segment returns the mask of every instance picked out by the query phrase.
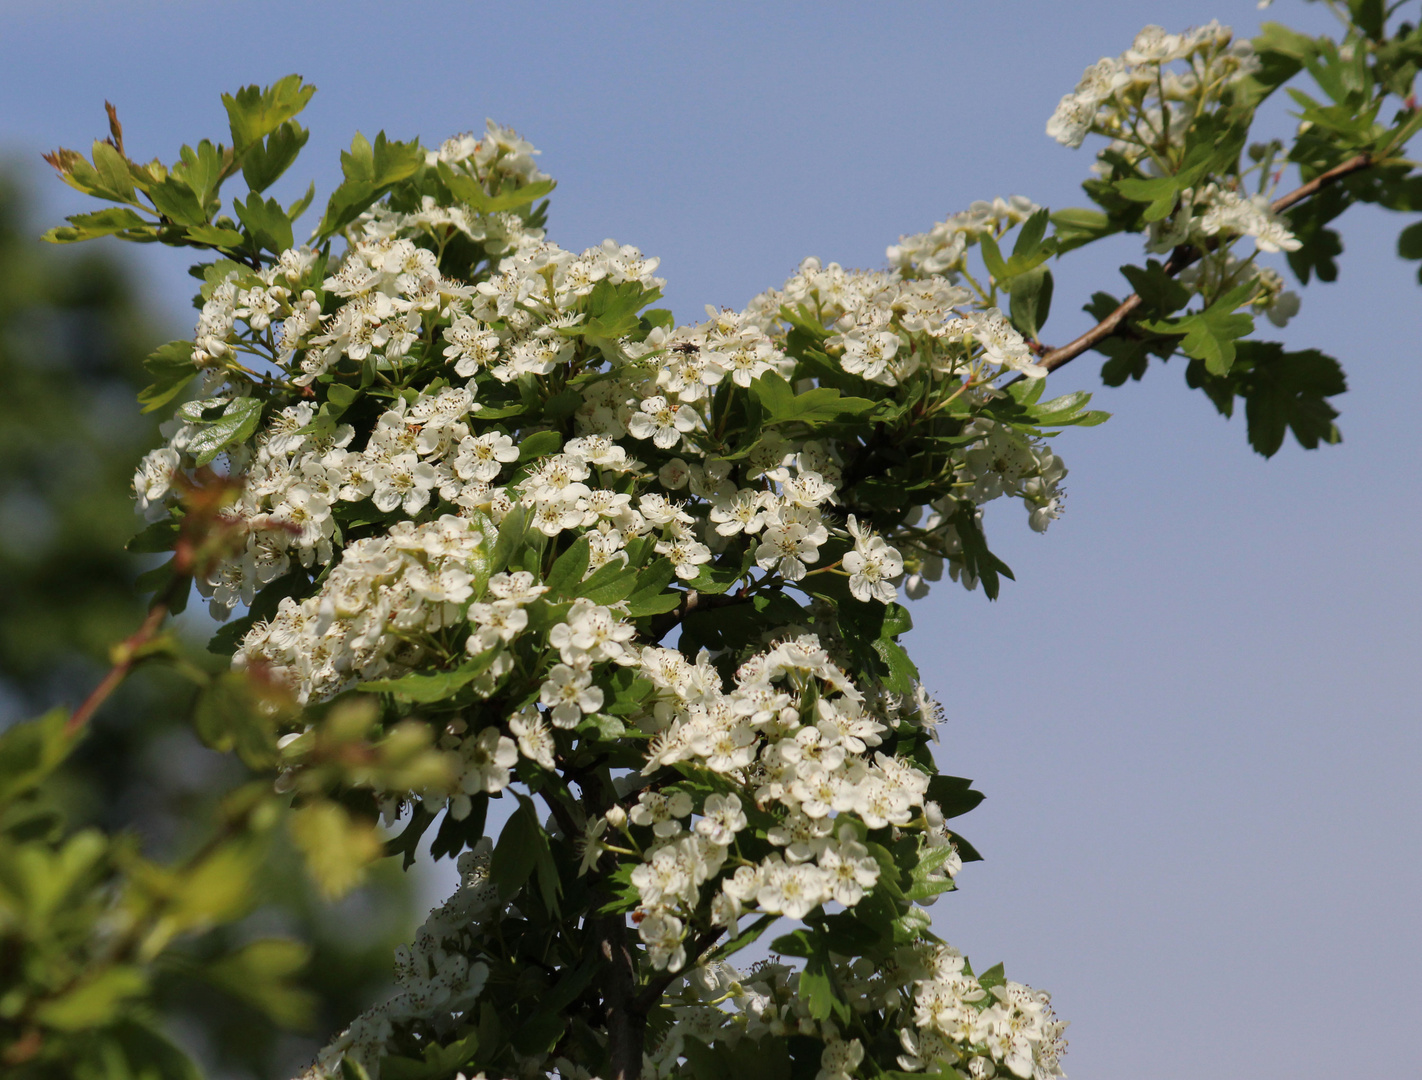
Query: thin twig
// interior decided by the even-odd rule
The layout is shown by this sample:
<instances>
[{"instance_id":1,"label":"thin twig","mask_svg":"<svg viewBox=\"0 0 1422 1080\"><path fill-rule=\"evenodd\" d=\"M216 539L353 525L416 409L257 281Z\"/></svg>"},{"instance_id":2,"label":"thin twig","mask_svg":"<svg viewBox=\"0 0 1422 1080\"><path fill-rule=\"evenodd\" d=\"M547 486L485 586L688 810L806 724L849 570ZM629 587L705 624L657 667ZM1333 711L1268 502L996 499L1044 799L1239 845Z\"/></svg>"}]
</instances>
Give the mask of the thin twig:
<instances>
[{"instance_id":1,"label":"thin twig","mask_svg":"<svg viewBox=\"0 0 1422 1080\"><path fill-rule=\"evenodd\" d=\"M1114 334L1125 320L1141 305L1143 299L1133 292L1114 310L1093 327L1068 344L1044 352L1039 364L1050 372L1058 369ZM1273 202L1270 209L1279 213L1308 198L1324 188L1347 176L1371 167L1375 162L1371 154L1362 153L1323 173ZM1172 277L1197 261L1204 254L1193 247L1176 248L1164 268L1166 275Z\"/></svg>"},{"instance_id":2,"label":"thin twig","mask_svg":"<svg viewBox=\"0 0 1422 1080\"><path fill-rule=\"evenodd\" d=\"M141 656L141 652L157 635L174 602L189 588L191 577L185 568L175 567L174 575L155 600L139 629L114 649L117 658L105 676L70 717L65 726L65 733L72 736L81 731L99 708L123 681Z\"/></svg>"}]
</instances>

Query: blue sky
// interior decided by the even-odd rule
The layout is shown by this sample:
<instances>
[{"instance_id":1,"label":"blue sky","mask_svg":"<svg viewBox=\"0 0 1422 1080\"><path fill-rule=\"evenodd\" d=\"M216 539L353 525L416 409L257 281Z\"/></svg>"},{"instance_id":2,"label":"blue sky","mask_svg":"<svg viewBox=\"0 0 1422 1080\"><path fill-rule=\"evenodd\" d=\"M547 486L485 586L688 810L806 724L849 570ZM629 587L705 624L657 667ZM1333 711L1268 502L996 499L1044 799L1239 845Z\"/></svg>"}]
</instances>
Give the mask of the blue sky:
<instances>
[{"instance_id":1,"label":"blue sky","mask_svg":"<svg viewBox=\"0 0 1422 1080\"><path fill-rule=\"evenodd\" d=\"M1070 469L1068 515L1040 538L1014 508L989 516L992 541L1019 576L996 604L946 585L915 606L910 648L948 711L939 758L945 771L975 778L989 798L961 827L986 855L934 909L937 930L981 963L1005 960L1009 975L1050 990L1070 1028L1069 1074L1113 1080L1139 1077L1405 1075L1414 1071L1418 974L1422 740L1418 725L1418 453L1412 405L1422 395L1416 269L1393 254L1400 221L1364 208L1348 213L1340 282L1303 291L1303 312L1279 337L1296 347L1321 347L1345 361L1352 389L1340 400L1345 444L1307 454L1291 444L1267 463L1247 449L1242 421L1227 422L1184 384L1179 362L1096 400L1114 419L1056 442ZM41 150L103 135L103 99L119 106L132 155L173 157L180 142L225 135L219 92L298 70L321 89L304 118L314 134L284 193L335 183L338 153L355 129L436 140L494 117L530 137L557 179L549 236L573 249L613 236L662 257L670 307L689 320L707 303L739 306L811 254L857 266L882 264L884 246L981 197L1021 192L1050 207L1077 206L1090 155L1057 147L1042 131L1055 102L1100 55L1119 53L1146 21L1177 29L1216 17L1252 34L1262 13L1236 0L853 4L97 3L0 4L0 148L32 164ZM1125 240L1061 263L1048 340L1066 340L1089 324L1078 306L1096 289L1125 292L1117 267L1140 251ZM146 248L129 252L178 333L191 321L182 256ZM1051 377L1054 390L1102 389L1090 355ZM1321 6L1279 3L1267 15L1302 27L1329 25ZM51 215L83 209L77 196L36 172Z\"/></svg>"}]
</instances>

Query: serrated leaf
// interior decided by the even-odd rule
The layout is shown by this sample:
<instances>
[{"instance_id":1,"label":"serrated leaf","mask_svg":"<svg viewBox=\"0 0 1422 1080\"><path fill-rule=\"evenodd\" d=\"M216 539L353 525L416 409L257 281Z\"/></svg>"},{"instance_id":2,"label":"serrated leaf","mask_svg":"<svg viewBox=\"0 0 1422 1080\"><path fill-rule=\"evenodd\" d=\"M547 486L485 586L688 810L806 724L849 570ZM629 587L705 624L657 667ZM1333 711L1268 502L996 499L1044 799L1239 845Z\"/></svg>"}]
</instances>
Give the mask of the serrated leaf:
<instances>
[{"instance_id":1,"label":"serrated leaf","mask_svg":"<svg viewBox=\"0 0 1422 1080\"><path fill-rule=\"evenodd\" d=\"M1038 339L1049 314L1053 290L1053 279L1050 271L1043 266L1011 278L1010 297L1010 314L1013 325L1029 340Z\"/></svg>"},{"instance_id":2,"label":"serrated leaf","mask_svg":"<svg viewBox=\"0 0 1422 1080\"><path fill-rule=\"evenodd\" d=\"M210 215L204 207L197 193L187 183L175 176L171 176L161 182L150 185L147 194L160 214L168 221L182 226L202 226L208 224Z\"/></svg>"},{"instance_id":3,"label":"serrated leaf","mask_svg":"<svg viewBox=\"0 0 1422 1080\"><path fill-rule=\"evenodd\" d=\"M301 76L294 74L284 77L266 88L250 85L239 90L234 95L224 94L222 100L227 112L235 152L241 154L298 114L307 104L316 91L316 86L304 84Z\"/></svg>"},{"instance_id":4,"label":"serrated leaf","mask_svg":"<svg viewBox=\"0 0 1422 1080\"><path fill-rule=\"evenodd\" d=\"M193 342L173 341L160 346L144 360L143 366L156 381L139 393L138 400L144 413L152 412L172 401L197 374L198 369L192 362Z\"/></svg>"},{"instance_id":5,"label":"serrated leaf","mask_svg":"<svg viewBox=\"0 0 1422 1080\"><path fill-rule=\"evenodd\" d=\"M926 797L938 804L945 818L949 819L967 814L985 799L984 793L972 788L972 780L938 773L930 779Z\"/></svg>"},{"instance_id":6,"label":"serrated leaf","mask_svg":"<svg viewBox=\"0 0 1422 1080\"><path fill-rule=\"evenodd\" d=\"M1120 195L1133 202L1148 204L1143 214L1143 220L1149 223L1163 219L1174 210L1182 185L1179 177L1168 176L1147 179L1131 178L1116 181L1113 186Z\"/></svg>"},{"instance_id":7,"label":"serrated leaf","mask_svg":"<svg viewBox=\"0 0 1422 1080\"><path fill-rule=\"evenodd\" d=\"M629 617L634 618L662 613L673 610L679 605L685 593L667 588L676 575L673 564L665 558L659 558L639 573L638 584L627 600Z\"/></svg>"},{"instance_id":8,"label":"serrated leaf","mask_svg":"<svg viewBox=\"0 0 1422 1080\"><path fill-rule=\"evenodd\" d=\"M557 453L561 449L563 441L560 433L551 429L532 433L519 442L519 456L515 465L523 465L537 458Z\"/></svg>"},{"instance_id":9,"label":"serrated leaf","mask_svg":"<svg viewBox=\"0 0 1422 1080\"><path fill-rule=\"evenodd\" d=\"M250 942L234 952L209 963L199 969L205 978L264 1013L279 1026L291 1030L308 1030L314 1018L317 999L313 992L299 985L295 980L310 961L312 952L308 945L292 939L268 938Z\"/></svg>"},{"instance_id":10,"label":"serrated leaf","mask_svg":"<svg viewBox=\"0 0 1422 1080\"><path fill-rule=\"evenodd\" d=\"M403 700L421 703L429 703L446 699L487 671L498 653L498 649L491 649L448 671L429 673L414 673L393 679L372 680L359 684L355 689L367 693L390 693Z\"/></svg>"},{"instance_id":11,"label":"serrated leaf","mask_svg":"<svg viewBox=\"0 0 1422 1080\"><path fill-rule=\"evenodd\" d=\"M1337 360L1317 350L1286 352L1281 344L1269 342L1243 342L1240 347L1240 357L1247 365L1239 391L1244 398L1249 440L1252 447L1263 456L1272 456L1281 447L1286 430L1291 430L1300 445L1307 449L1315 449L1322 443L1334 444L1342 440L1335 422L1338 414L1326 398L1346 392L1346 379Z\"/></svg>"},{"instance_id":12,"label":"serrated leaf","mask_svg":"<svg viewBox=\"0 0 1422 1080\"><path fill-rule=\"evenodd\" d=\"M538 821L534 804L525 796L519 795L519 809L511 815L502 832L492 854L490 866L490 879L506 903L522 888L537 866L541 853L547 850L548 839Z\"/></svg>"},{"instance_id":13,"label":"serrated leaf","mask_svg":"<svg viewBox=\"0 0 1422 1080\"><path fill-rule=\"evenodd\" d=\"M767 413L767 424L798 422L814 424L859 416L874 409L878 404L870 399L843 396L837 388L819 387L797 394L787 381L772 372L753 380L750 389Z\"/></svg>"},{"instance_id":14,"label":"serrated leaf","mask_svg":"<svg viewBox=\"0 0 1422 1080\"><path fill-rule=\"evenodd\" d=\"M261 417L262 403L257 397L234 398L223 407L219 416L209 419L204 416L203 402L190 402L179 411L184 419L197 426L197 430L187 444L186 451L193 456L198 466L208 464L227 448L245 442L256 430Z\"/></svg>"},{"instance_id":15,"label":"serrated leaf","mask_svg":"<svg viewBox=\"0 0 1422 1080\"><path fill-rule=\"evenodd\" d=\"M293 240L292 224L278 201L274 199L264 199L254 190L248 196L245 202L234 199L234 208L240 220L261 247L275 254L279 254L292 246Z\"/></svg>"},{"instance_id":16,"label":"serrated leaf","mask_svg":"<svg viewBox=\"0 0 1422 1080\"><path fill-rule=\"evenodd\" d=\"M145 229L150 223L133 210L123 207L110 207L99 211L69 216L66 220L70 223L69 227L57 227L44 233L43 240L53 243L72 243L123 232L132 229Z\"/></svg>"},{"instance_id":17,"label":"serrated leaf","mask_svg":"<svg viewBox=\"0 0 1422 1080\"><path fill-rule=\"evenodd\" d=\"M1140 296L1148 309L1163 315L1168 315L1187 305L1191 295L1188 289L1165 273L1164 268L1157 260L1151 259L1144 268L1126 264L1120 268L1122 274L1127 278L1136 294Z\"/></svg>"},{"instance_id":18,"label":"serrated leaf","mask_svg":"<svg viewBox=\"0 0 1422 1080\"><path fill-rule=\"evenodd\" d=\"M132 202L134 198L134 185L127 161L119 151L107 141L96 140L93 146L92 157L99 184L99 195L123 202Z\"/></svg>"},{"instance_id":19,"label":"serrated leaf","mask_svg":"<svg viewBox=\"0 0 1422 1080\"><path fill-rule=\"evenodd\" d=\"M145 994L148 988L148 977L138 968L131 966L114 966L78 983L66 992L44 1001L34 1009L34 1017L39 1023L63 1031L77 1032L102 1027L118 1018L120 1011L131 1001Z\"/></svg>"},{"instance_id":20,"label":"serrated leaf","mask_svg":"<svg viewBox=\"0 0 1422 1080\"><path fill-rule=\"evenodd\" d=\"M1112 225L1111 220L1105 213L1087 208L1069 208L1053 212L1051 216L1058 253L1060 254L1119 231L1117 227Z\"/></svg>"},{"instance_id":21,"label":"serrated leaf","mask_svg":"<svg viewBox=\"0 0 1422 1080\"><path fill-rule=\"evenodd\" d=\"M244 178L252 192L262 192L281 177L294 161L309 138L309 131L292 121L285 121L272 130L263 141L254 141L242 155L242 169Z\"/></svg>"},{"instance_id":22,"label":"serrated leaf","mask_svg":"<svg viewBox=\"0 0 1422 1080\"><path fill-rule=\"evenodd\" d=\"M207 225L187 226L184 231L186 236L197 243L225 250L233 250L241 247L246 239L239 231L219 226Z\"/></svg>"}]
</instances>

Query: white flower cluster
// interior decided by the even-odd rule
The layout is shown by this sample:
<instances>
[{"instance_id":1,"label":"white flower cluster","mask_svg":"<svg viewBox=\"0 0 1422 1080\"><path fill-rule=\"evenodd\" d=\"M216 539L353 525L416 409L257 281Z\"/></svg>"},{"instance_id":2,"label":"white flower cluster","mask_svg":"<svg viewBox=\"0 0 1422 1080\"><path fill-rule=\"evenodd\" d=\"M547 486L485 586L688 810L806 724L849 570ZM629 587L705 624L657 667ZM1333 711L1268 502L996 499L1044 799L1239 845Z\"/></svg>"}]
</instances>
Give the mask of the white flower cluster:
<instances>
[{"instance_id":1,"label":"white flower cluster","mask_svg":"<svg viewBox=\"0 0 1422 1080\"><path fill-rule=\"evenodd\" d=\"M773 333L784 333L781 308L804 309L835 332L825 341L845 371L886 386L897 386L925 369L934 380L955 377L986 383L1005 372L1021 372L1035 378L1045 374L1023 339L996 307L971 307L973 293L937 273L921 268L920 258L935 266L940 260L930 239L915 247L907 237L889 251L890 258L909 271L849 271L834 263L824 266L815 258L806 259L781 289L766 292L753 299L746 312ZM1024 221L1031 211L1014 197L1013 204L974 204L984 209L965 215L983 223L981 232L996 230L998 223Z\"/></svg>"},{"instance_id":2,"label":"white flower cluster","mask_svg":"<svg viewBox=\"0 0 1422 1080\"><path fill-rule=\"evenodd\" d=\"M685 961L686 920L699 901L700 888L731 864L733 872L721 880L711 909L713 921L734 933L739 919L750 910L800 919L825 901L854 907L878 879L880 869L852 825L834 816L848 812L870 829L907 825L924 807L929 778L911 762L875 751L887 727L866 708L864 695L811 634L784 642L742 664L728 692L705 654L694 665L674 649L642 649L638 670L656 689L646 709L633 720L653 734L643 775L680 762L691 762L730 781L762 811L778 806L783 812L767 835L778 851L756 863L731 856L736 836L748 823L739 794L709 795L695 825L686 827L694 806L686 792L643 792L628 815L616 807L609 818L591 823L586 840L590 866L608 823L627 832L630 825L651 825L655 839L631 877L641 899L639 931L655 966L677 971Z\"/></svg>"},{"instance_id":3,"label":"white flower cluster","mask_svg":"<svg viewBox=\"0 0 1422 1080\"><path fill-rule=\"evenodd\" d=\"M997 197L990 202L981 200L973 202L966 211L950 216L925 233L901 236L897 244L888 247L886 253L889 263L905 276L919 277L941 275L953 280L964 267L967 249L985 235L995 238L1005 230L1023 222L1041 207L1023 196L1015 195L1007 199Z\"/></svg>"},{"instance_id":4,"label":"white flower cluster","mask_svg":"<svg viewBox=\"0 0 1422 1080\"><path fill-rule=\"evenodd\" d=\"M1180 136L1203 107L1220 100L1232 84L1258 70L1259 63L1248 40L1235 40L1232 30L1214 22L1174 35L1157 26L1147 26L1136 37L1130 49L1117 58L1104 58L1087 68L1077 87L1062 98L1047 125L1047 133L1062 144L1077 148L1088 133L1098 133L1120 141L1122 150L1134 147L1134 156L1145 156L1147 146L1158 151L1173 138ZM1185 70L1172 69L1168 65L1185 60Z\"/></svg>"},{"instance_id":5,"label":"white flower cluster","mask_svg":"<svg viewBox=\"0 0 1422 1080\"><path fill-rule=\"evenodd\" d=\"M489 973L488 964L474 958L481 944L480 930L499 908L498 892L488 878L493 843L485 837L474 849L464 852L456 861L461 881L454 894L440 907L433 909L409 946L400 946L395 952L395 980L397 991L388 1001L365 1012L321 1050L316 1061L297 1080L338 1080L345 1075L340 1064L344 1058L363 1067L371 1080L380 1080L380 1062L397 1027L416 1020L433 1025L436 1035L447 1033L475 1003L484 989Z\"/></svg>"},{"instance_id":6,"label":"white flower cluster","mask_svg":"<svg viewBox=\"0 0 1422 1080\"><path fill-rule=\"evenodd\" d=\"M219 617L293 582L297 591L244 633L233 664L266 671L313 705L370 680L431 674L403 685L451 687L429 711L456 774L450 791L379 791L387 812L416 800L463 822L480 802L604 739L646 748L641 772L619 778L622 801L585 825L583 871L621 856L637 905L635 921L649 967L677 973L693 958L688 939L756 913L802 919L826 903L853 909L876 888L887 865L874 829L918 845L914 884L948 887L962 863L918 755L938 708L891 663L896 690L846 674L855 662L813 574L838 574L854 603L888 605L949 569L971 587L954 521L995 497L1021 497L1039 531L1060 512L1062 463L1037 441L979 415L1004 374L1045 374L1005 315L956 282L966 246L1025 221L1038 207L1019 197L982 204L890 250L896 269L867 273L807 259L782 288L688 326L644 309L661 287L657 260L611 240L576 255L544 240L539 215L480 210L504 192L545 181L528 143L491 122L483 137L457 136L426 156L433 195L372 208L347 229L341 258L296 247L263 270L221 264L208 275L193 355L204 396L183 406L134 479L140 508L160 518L200 460L242 482L230 519L247 542L199 583ZM397 997L361 1018L325 1051L310 1076L333 1077L344 1056L377 1077L380 1054L412 1020L447 1035L477 1000L490 974L475 940L495 913L486 842L460 860L462 887L397 958ZM952 449L930 496L888 537L845 494L850 470L821 419L898 407L905 396L942 412ZM786 586L811 595L807 616L714 656L637 640L648 607L590 599L657 561L684 608L741 574L741 600L783 602ZM801 1031L826 1041L819 1080L848 1080L864 1061L865 1045L805 1013L794 971L772 964L754 988L724 988L740 1012L737 1038ZM1026 999L1002 997L958 1046L1018 1074L1021 1031L1035 1063L1052 1043ZM839 981L856 1009L908 1009L929 969L911 957L886 969L845 962ZM793 396L843 400L807 380L790 347L795 334L812 336L817 356L876 395L802 421ZM729 1013L702 1003L673 1030L720 1029ZM913 906L897 917L910 941L927 927L927 914ZM664 1076L675 1062L662 1045L648 1060ZM562 568L579 567L587 596Z\"/></svg>"},{"instance_id":7,"label":"white flower cluster","mask_svg":"<svg viewBox=\"0 0 1422 1080\"><path fill-rule=\"evenodd\" d=\"M1246 196L1212 182L1195 189L1182 190L1176 211L1163 219L1151 224L1147 250L1159 253L1171 251L1179 244L1192 244L1201 250L1209 250L1211 240L1227 240L1245 236L1252 238L1258 250L1273 253L1298 250L1302 244L1271 209L1268 199L1262 195Z\"/></svg>"},{"instance_id":8,"label":"white flower cluster","mask_svg":"<svg viewBox=\"0 0 1422 1080\"><path fill-rule=\"evenodd\" d=\"M903 1052L896 1061L904 1071L936 1073L957 1069L975 1080L1006 1074L1026 1080L1048 1080L1065 1075L1059 1062L1066 1049L1065 1024L1055 1019L1048 995L1017 982L990 979L987 987L968 971L964 957L949 946L922 941L899 948L889 962L880 965L861 959L838 969L838 991L856 1015L880 1011L903 1017L897 1031ZM678 998L672 998L673 1023L648 1052L642 1074L652 1080L676 1076L687 1038L736 1045L739 1041L798 1035L820 1038L825 1044L817 1080L848 1080L865 1055L861 1041L846 1036L834 1019L813 1020L802 991L802 972L782 963L759 963L745 974L720 961L689 971Z\"/></svg>"},{"instance_id":9,"label":"white flower cluster","mask_svg":"<svg viewBox=\"0 0 1422 1080\"><path fill-rule=\"evenodd\" d=\"M970 1078L991 1077L1001 1068L1024 1080L1044 1080L1063 1075L1059 1060L1065 1050L1064 1023L1055 1019L1048 994L1009 980L987 989L965 969L964 957L946 947L939 947L931 959L931 976L917 981L913 993L913 1028L905 1027L899 1032L904 1052L897 1061L907 1071L931 1070L940 1065L963 1063Z\"/></svg>"},{"instance_id":10,"label":"white flower cluster","mask_svg":"<svg viewBox=\"0 0 1422 1080\"><path fill-rule=\"evenodd\" d=\"M284 597L274 618L252 627L233 661L240 667L261 666L292 686L301 702L325 700L361 681L401 674L428 660L427 635L458 623L481 573L487 578L487 551L493 540L492 526L484 520L446 515L430 523L397 522L385 536L356 541L347 546L319 592L301 602Z\"/></svg>"}]
</instances>

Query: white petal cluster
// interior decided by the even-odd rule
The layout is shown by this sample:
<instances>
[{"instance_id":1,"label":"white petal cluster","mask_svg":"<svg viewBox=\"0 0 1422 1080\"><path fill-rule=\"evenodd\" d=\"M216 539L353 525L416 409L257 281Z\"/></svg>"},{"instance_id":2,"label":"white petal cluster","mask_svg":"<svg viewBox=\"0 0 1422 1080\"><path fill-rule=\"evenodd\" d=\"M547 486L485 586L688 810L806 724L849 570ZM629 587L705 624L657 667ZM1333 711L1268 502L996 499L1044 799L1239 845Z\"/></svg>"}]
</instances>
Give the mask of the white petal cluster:
<instances>
[{"instance_id":1,"label":"white petal cluster","mask_svg":"<svg viewBox=\"0 0 1422 1080\"><path fill-rule=\"evenodd\" d=\"M1063 96L1047 125L1047 134L1065 146L1079 147L1087 134L1098 133L1122 141L1122 149L1135 144L1137 155L1145 152L1135 140L1143 126L1156 143L1181 134L1196 111L1219 101L1234 83L1258 70L1259 63L1248 40L1234 38L1231 29L1213 22L1175 35L1153 25L1142 29L1128 50L1117 58L1104 58L1087 68L1075 89ZM1178 61L1185 65L1180 70L1169 66Z\"/></svg>"},{"instance_id":2,"label":"white petal cluster","mask_svg":"<svg viewBox=\"0 0 1422 1080\"><path fill-rule=\"evenodd\" d=\"M743 664L728 691L705 655L694 665L673 649L643 649L639 673L657 689L646 713L634 719L654 733L643 775L685 761L726 777L777 819L768 836L778 850L757 863L731 858L735 834L747 824L740 795L709 796L695 825L684 826L694 807L686 792L642 793L627 819L632 825L651 826L655 838L632 877L644 913L663 916L641 931L669 941L671 919L684 920L696 905L701 887L727 870L713 904L713 918L734 932L738 919L750 912L780 914L799 919L827 901L853 908L878 879L880 868L846 814L868 829L905 825L924 809L928 777L911 762L875 751L887 726L866 707L866 698L811 634L785 642ZM656 946L671 971L679 966L677 949ZM801 712L809 692L814 703L807 714Z\"/></svg>"},{"instance_id":3,"label":"white petal cluster","mask_svg":"<svg viewBox=\"0 0 1422 1080\"><path fill-rule=\"evenodd\" d=\"M837 989L856 1015L880 1011L901 1018L897 1026L901 1050L896 1063L904 1071L949 1074L956 1071L975 1079L1009 1075L1025 1080L1048 1080L1065 1075L1061 1067L1066 1025L1055 1018L1047 994L1002 978L978 980L962 955L947 945L922 941L900 948L888 963L877 964L862 959L837 968ZM784 963L763 963L744 973L720 961L690 971L679 997L672 1006L674 1021L648 1053L644 1073L654 1079L675 1076L688 1037L708 1044L794 1035L818 1038L824 1043L817 1080L840 1080L854 1076L865 1052L858 1038L848 1038L834 1019L813 1020L802 991L802 972Z\"/></svg>"},{"instance_id":4,"label":"white petal cluster","mask_svg":"<svg viewBox=\"0 0 1422 1080\"><path fill-rule=\"evenodd\" d=\"M344 1074L341 1064L343 1058L361 1066L372 1080L380 1080L380 1058L390 1053L389 1043L397 1028L415 1021L433 1025L437 1033L451 1030L460 1017L477 1003L489 976L489 966L477 957L482 942L480 931L499 910L498 894L488 877L493 843L486 838L475 849L464 852L457 861L461 884L446 902L432 911L410 945L399 946L395 954L396 993L388 1001L365 1012L321 1050L316 1062L298 1080L339 1080Z\"/></svg>"},{"instance_id":5,"label":"white petal cluster","mask_svg":"<svg viewBox=\"0 0 1422 1080\"><path fill-rule=\"evenodd\" d=\"M1302 244L1272 210L1268 200L1264 195L1245 196L1231 189L1212 182L1197 189L1187 189L1181 192L1179 204L1170 216L1152 224L1147 250L1159 253L1170 251L1179 244L1192 244L1204 252L1212 247L1212 242L1250 237L1261 252L1297 251Z\"/></svg>"},{"instance_id":6,"label":"white petal cluster","mask_svg":"<svg viewBox=\"0 0 1422 1080\"><path fill-rule=\"evenodd\" d=\"M293 686L301 702L325 700L363 680L406 673L429 657L417 637L457 624L480 576L487 578L487 552L495 537L489 521L447 515L427 524L397 523L386 536L353 542L347 546L319 592L303 601L283 599L274 618L255 625L244 638L234 662L243 667L259 666Z\"/></svg>"},{"instance_id":7,"label":"white petal cluster","mask_svg":"<svg viewBox=\"0 0 1422 1080\"><path fill-rule=\"evenodd\" d=\"M970 1077L989 1077L1003 1070L1023 1080L1043 1080L1064 1075L1059 1064L1066 1045L1062 1035L1066 1025L1054 1018L1048 994L1008 980L986 988L966 970L963 957L945 947L935 958L931 977L918 980L913 991L913 1027L905 1027L899 1035L905 1052L897 1061L907 1071L933 1070L942 1065L965 1064Z\"/></svg>"},{"instance_id":8,"label":"white petal cluster","mask_svg":"<svg viewBox=\"0 0 1422 1080\"><path fill-rule=\"evenodd\" d=\"M1006 199L997 197L990 201L980 200L973 202L966 211L950 216L925 233L900 236L897 244L889 246L886 253L889 263L905 276L928 277L941 275L952 279L962 270L968 248L986 235L995 237L1002 232L1024 221L1041 207L1023 196L1013 195Z\"/></svg>"}]
</instances>

